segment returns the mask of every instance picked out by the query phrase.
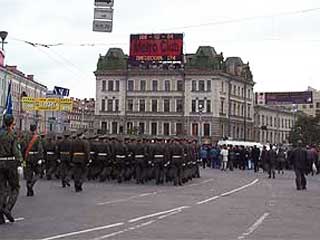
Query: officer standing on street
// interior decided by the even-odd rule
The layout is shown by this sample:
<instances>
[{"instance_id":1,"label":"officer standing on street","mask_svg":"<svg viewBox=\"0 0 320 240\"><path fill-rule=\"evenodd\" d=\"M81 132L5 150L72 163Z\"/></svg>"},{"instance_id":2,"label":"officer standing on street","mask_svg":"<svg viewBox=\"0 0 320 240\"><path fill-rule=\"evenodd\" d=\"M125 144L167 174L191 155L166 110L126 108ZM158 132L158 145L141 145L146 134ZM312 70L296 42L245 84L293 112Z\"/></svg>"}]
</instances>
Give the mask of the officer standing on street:
<instances>
[{"instance_id":1,"label":"officer standing on street","mask_svg":"<svg viewBox=\"0 0 320 240\"><path fill-rule=\"evenodd\" d=\"M27 136L26 141L26 149L24 153L24 157L26 162L26 166L25 173L27 188L27 196L34 196L34 192L33 188L35 184L40 177L41 171L41 166L43 158L43 149L41 141L41 138L36 131L37 130L37 126L35 124L31 124L33 125L30 125L30 129L31 135Z\"/></svg>"},{"instance_id":2,"label":"officer standing on street","mask_svg":"<svg viewBox=\"0 0 320 240\"><path fill-rule=\"evenodd\" d=\"M298 142L298 146L295 148L293 150L289 156L289 161L293 166L294 171L296 176L296 187L298 191L307 189L307 181L305 175L310 173L312 168L310 162L308 162L307 153L306 149L302 147L302 142L300 139Z\"/></svg>"},{"instance_id":3,"label":"officer standing on street","mask_svg":"<svg viewBox=\"0 0 320 240\"><path fill-rule=\"evenodd\" d=\"M19 183L19 178L17 169L18 165L22 160L22 156L19 147L18 143L17 138L13 132L14 124L14 120L13 116L8 114L4 116L4 127L0 131L0 225L5 223L4 215L11 223L15 221L11 214L11 210L12 210L17 200L20 188Z\"/></svg>"},{"instance_id":4,"label":"officer standing on street","mask_svg":"<svg viewBox=\"0 0 320 240\"><path fill-rule=\"evenodd\" d=\"M71 150L72 148L72 173L74 178L74 182L75 192L79 192L83 190L82 187L84 176L86 172L86 166L89 160L90 156L90 145L88 141L84 139L84 134L82 133L78 133L76 139L72 141Z\"/></svg>"}]
</instances>

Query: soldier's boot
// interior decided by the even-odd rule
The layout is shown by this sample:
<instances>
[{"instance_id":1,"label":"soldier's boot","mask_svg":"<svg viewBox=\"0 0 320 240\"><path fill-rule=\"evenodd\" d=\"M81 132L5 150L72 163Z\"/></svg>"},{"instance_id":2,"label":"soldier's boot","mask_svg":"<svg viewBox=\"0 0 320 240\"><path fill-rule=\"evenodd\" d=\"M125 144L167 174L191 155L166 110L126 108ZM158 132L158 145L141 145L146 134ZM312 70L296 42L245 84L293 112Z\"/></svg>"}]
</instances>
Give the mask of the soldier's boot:
<instances>
[{"instance_id":1,"label":"soldier's boot","mask_svg":"<svg viewBox=\"0 0 320 240\"><path fill-rule=\"evenodd\" d=\"M34 196L34 193L32 187L33 186L31 181L27 181L27 195L28 197L33 196Z\"/></svg>"},{"instance_id":2,"label":"soldier's boot","mask_svg":"<svg viewBox=\"0 0 320 240\"><path fill-rule=\"evenodd\" d=\"M272 176L274 180L275 178L275 171L273 171L273 176Z\"/></svg>"},{"instance_id":3,"label":"soldier's boot","mask_svg":"<svg viewBox=\"0 0 320 240\"><path fill-rule=\"evenodd\" d=\"M1 212L10 222L15 222L15 220L11 214L11 212L7 209L2 209Z\"/></svg>"}]
</instances>

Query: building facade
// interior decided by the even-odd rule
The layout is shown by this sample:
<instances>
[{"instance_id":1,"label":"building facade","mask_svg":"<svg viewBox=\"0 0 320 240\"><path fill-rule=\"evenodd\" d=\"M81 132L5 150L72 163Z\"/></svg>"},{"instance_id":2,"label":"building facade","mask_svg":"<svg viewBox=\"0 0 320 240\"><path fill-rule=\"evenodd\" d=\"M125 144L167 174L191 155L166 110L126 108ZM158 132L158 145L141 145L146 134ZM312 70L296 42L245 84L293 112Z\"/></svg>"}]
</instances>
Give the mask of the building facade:
<instances>
[{"instance_id":1,"label":"building facade","mask_svg":"<svg viewBox=\"0 0 320 240\"><path fill-rule=\"evenodd\" d=\"M210 138L214 141L227 136L234 139L253 140L253 113L253 88L254 84L249 64L244 64L240 57L232 57L225 59L222 54L217 54L213 47L204 46L199 48L195 54L186 54L184 63L131 65L122 49L111 48L105 56L100 56L95 74L96 78L96 99L95 112L96 116L95 127L108 134L118 134L160 136L191 136L201 138Z\"/></svg>"},{"instance_id":2,"label":"building facade","mask_svg":"<svg viewBox=\"0 0 320 240\"><path fill-rule=\"evenodd\" d=\"M72 111L68 113L69 130L73 132L81 131L83 130L91 132L94 132L95 106L95 101L93 98L87 99L88 98L83 99L71 98L73 100L73 104Z\"/></svg>"},{"instance_id":3,"label":"building facade","mask_svg":"<svg viewBox=\"0 0 320 240\"><path fill-rule=\"evenodd\" d=\"M45 97L47 91L47 87L35 81L33 75L26 75L22 72L17 69L17 66L0 66L0 78L1 90L0 92L1 96L0 100L2 113L5 106L5 99L7 94L8 88L8 84L11 80L12 84L11 89L12 96L13 114L15 118L16 124L16 129L22 131L29 130L31 124L37 124L39 131L45 131L46 127L46 112L29 112L23 111L21 101L22 97L27 96L36 98Z\"/></svg>"},{"instance_id":4,"label":"building facade","mask_svg":"<svg viewBox=\"0 0 320 240\"><path fill-rule=\"evenodd\" d=\"M267 143L276 144L280 144L289 143L289 136L290 132L294 125L296 116L295 117L295 112L293 112L289 109L284 108L279 106L254 105L254 116L255 120L254 135L255 141L265 144Z\"/></svg>"}]
</instances>

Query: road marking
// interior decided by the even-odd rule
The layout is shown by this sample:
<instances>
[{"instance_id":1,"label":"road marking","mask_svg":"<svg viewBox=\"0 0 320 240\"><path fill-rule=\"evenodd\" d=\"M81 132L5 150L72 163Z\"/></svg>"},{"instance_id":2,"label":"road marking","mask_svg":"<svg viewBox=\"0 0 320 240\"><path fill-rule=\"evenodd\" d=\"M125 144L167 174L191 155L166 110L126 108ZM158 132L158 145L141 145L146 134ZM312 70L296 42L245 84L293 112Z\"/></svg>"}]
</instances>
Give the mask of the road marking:
<instances>
[{"instance_id":1,"label":"road marking","mask_svg":"<svg viewBox=\"0 0 320 240\"><path fill-rule=\"evenodd\" d=\"M102 205L106 205L116 203L124 202L128 201L142 197L154 195L158 194L158 192L154 192L150 193L145 193L133 196L126 198L114 200L105 202L97 203L97 205L102 206Z\"/></svg>"},{"instance_id":2,"label":"road marking","mask_svg":"<svg viewBox=\"0 0 320 240\"><path fill-rule=\"evenodd\" d=\"M116 236L117 235L127 232L135 230L145 226L147 226L157 221L155 220L150 220L152 221L145 222L129 228L127 228L123 230L115 232L105 235L92 239L93 240L101 240Z\"/></svg>"},{"instance_id":3,"label":"road marking","mask_svg":"<svg viewBox=\"0 0 320 240\"><path fill-rule=\"evenodd\" d=\"M118 223L102 226L88 229L79 231L72 232L58 235L50 237L39 239L42 240L51 240L63 238L77 235L90 232L102 230L116 227L124 225L124 224L125 223L121 222L119 223Z\"/></svg>"},{"instance_id":4,"label":"road marking","mask_svg":"<svg viewBox=\"0 0 320 240\"><path fill-rule=\"evenodd\" d=\"M21 217L19 218L15 218L15 222L22 221L25 219ZM8 220L5 221L6 223L10 223L10 221Z\"/></svg>"},{"instance_id":5,"label":"road marking","mask_svg":"<svg viewBox=\"0 0 320 240\"><path fill-rule=\"evenodd\" d=\"M253 225L249 227L247 231L240 236L239 235L238 240L246 239L244 238L252 234L263 222L263 221L271 214L267 212L263 214Z\"/></svg>"},{"instance_id":6,"label":"road marking","mask_svg":"<svg viewBox=\"0 0 320 240\"><path fill-rule=\"evenodd\" d=\"M250 183L235 189L225 193L223 193L219 195L214 196L210 198L206 199L202 201L197 202L196 204L199 205L210 202L211 201L216 200L222 197L228 196L234 193L238 192L251 186L255 184L259 181L259 179L255 179L254 181Z\"/></svg>"},{"instance_id":7,"label":"road marking","mask_svg":"<svg viewBox=\"0 0 320 240\"><path fill-rule=\"evenodd\" d=\"M182 211L180 208L179 210L169 213L165 215L159 216L158 219L160 220L168 217L182 212Z\"/></svg>"},{"instance_id":8,"label":"road marking","mask_svg":"<svg viewBox=\"0 0 320 240\"><path fill-rule=\"evenodd\" d=\"M190 206L183 206L169 210L155 213L151 214L136 218L129 220L127 221L130 223L132 223L143 220L145 219L154 217L167 214L168 213L174 212L180 210L190 208Z\"/></svg>"}]
</instances>

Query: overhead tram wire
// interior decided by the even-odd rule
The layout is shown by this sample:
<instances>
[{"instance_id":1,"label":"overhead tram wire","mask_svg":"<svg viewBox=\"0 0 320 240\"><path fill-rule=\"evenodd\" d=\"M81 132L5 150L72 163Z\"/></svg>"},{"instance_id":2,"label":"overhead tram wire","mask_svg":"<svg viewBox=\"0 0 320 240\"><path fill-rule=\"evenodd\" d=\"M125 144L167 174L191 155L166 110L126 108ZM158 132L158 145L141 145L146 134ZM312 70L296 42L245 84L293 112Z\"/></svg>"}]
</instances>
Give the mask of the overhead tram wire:
<instances>
[{"instance_id":1,"label":"overhead tram wire","mask_svg":"<svg viewBox=\"0 0 320 240\"><path fill-rule=\"evenodd\" d=\"M320 11L320 7L316 7L316 8L305 9L301 10L286 12L276 14L266 15L256 16L241 18L219 21L190 25L180 26L169 28L163 29L160 31L167 31L183 29L187 29L203 27L208 27L216 25L222 25L227 24L238 23L257 19L270 18L293 15L304 14L310 13L311 12Z\"/></svg>"}]
</instances>

